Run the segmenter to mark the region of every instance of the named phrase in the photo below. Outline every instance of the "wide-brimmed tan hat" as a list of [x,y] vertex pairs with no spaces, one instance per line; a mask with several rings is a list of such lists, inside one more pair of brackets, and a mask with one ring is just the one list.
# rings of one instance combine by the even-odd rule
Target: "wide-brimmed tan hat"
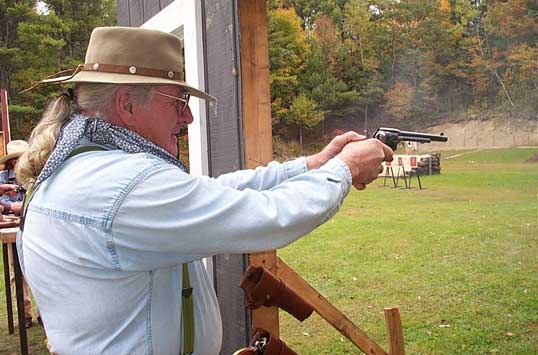
[[62,83],[92,83],[125,84],[176,85],[185,89],[188,94],[207,100],[216,101],[214,97],[185,83],[183,69],[183,55],[181,42],[179,38],[171,34],[161,31],[137,28],[123,27],[98,27],[93,30],[89,41],[84,64],[79,65],[76,69],[60,72],[46,78],[35,85],[31,89],[39,84]]
[[6,147],[7,153],[4,157],[0,157],[0,164],[4,164],[5,163],[11,159],[17,158],[19,157],[29,149],[29,146],[27,142],[23,140],[13,140],[8,143]]

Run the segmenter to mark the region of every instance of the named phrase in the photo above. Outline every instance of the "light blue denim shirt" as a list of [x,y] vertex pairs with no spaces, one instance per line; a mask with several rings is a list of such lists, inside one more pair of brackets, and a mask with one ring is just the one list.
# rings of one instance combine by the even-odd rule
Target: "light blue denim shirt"
[[266,167],[226,174],[217,178],[191,176],[151,155],[145,154],[127,154],[118,150],[85,152],[69,159],[37,190],[29,207],[23,235],[18,241],[24,272],[39,307],[52,351],[58,355],[113,354],[179,354],[181,344],[182,263],[188,263],[194,298],[195,328],[195,355],[219,354],[222,337],[221,320],[214,289],[200,258],[222,253],[248,253],[280,248],[311,231],[335,214],[350,188],[351,176],[346,163],[335,157],[321,168],[307,172],[304,158],[281,164],[273,161]]

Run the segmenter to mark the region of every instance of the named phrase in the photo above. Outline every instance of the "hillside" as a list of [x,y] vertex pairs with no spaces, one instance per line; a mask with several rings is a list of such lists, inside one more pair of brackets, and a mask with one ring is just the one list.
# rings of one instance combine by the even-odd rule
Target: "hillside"
[[465,149],[472,148],[500,148],[530,146],[538,146],[538,121],[515,120],[511,121],[487,120],[475,120],[464,122],[446,123],[431,127],[426,131],[438,134],[442,132],[450,138],[447,143],[433,143],[424,149],[431,150]]

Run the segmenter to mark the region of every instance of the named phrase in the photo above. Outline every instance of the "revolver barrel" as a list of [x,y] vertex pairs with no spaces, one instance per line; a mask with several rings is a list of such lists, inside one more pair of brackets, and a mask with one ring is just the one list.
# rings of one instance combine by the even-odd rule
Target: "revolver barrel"
[[428,140],[428,142],[435,141],[444,142],[448,141],[448,137],[444,136],[442,133],[439,135],[423,133],[413,132],[404,131],[400,131],[399,136],[401,141],[414,141],[414,139],[419,139],[416,141],[420,142],[423,140]]
[[386,144],[394,150],[396,150],[398,142],[409,141],[423,143],[429,143],[432,141],[444,142],[448,141],[448,137],[444,136],[443,134],[437,135],[425,133],[414,132],[406,131],[402,131],[398,129],[381,127],[374,133],[374,137],[380,140]]

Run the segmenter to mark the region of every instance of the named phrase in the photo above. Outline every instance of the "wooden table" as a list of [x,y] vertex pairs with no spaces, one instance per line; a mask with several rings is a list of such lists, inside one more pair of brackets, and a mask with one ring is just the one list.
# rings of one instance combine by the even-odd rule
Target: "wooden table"
[[18,222],[12,221],[7,222],[0,222],[0,238],[2,243],[6,301],[8,320],[8,328],[9,334],[14,334],[14,329],[12,303],[10,281],[10,267],[8,257],[8,247],[12,250],[14,270],[16,297],[18,317],[20,348],[21,354],[28,355],[27,332],[26,334],[24,307],[23,288],[23,278],[19,261],[16,243],[16,236],[19,229],[17,226]]

